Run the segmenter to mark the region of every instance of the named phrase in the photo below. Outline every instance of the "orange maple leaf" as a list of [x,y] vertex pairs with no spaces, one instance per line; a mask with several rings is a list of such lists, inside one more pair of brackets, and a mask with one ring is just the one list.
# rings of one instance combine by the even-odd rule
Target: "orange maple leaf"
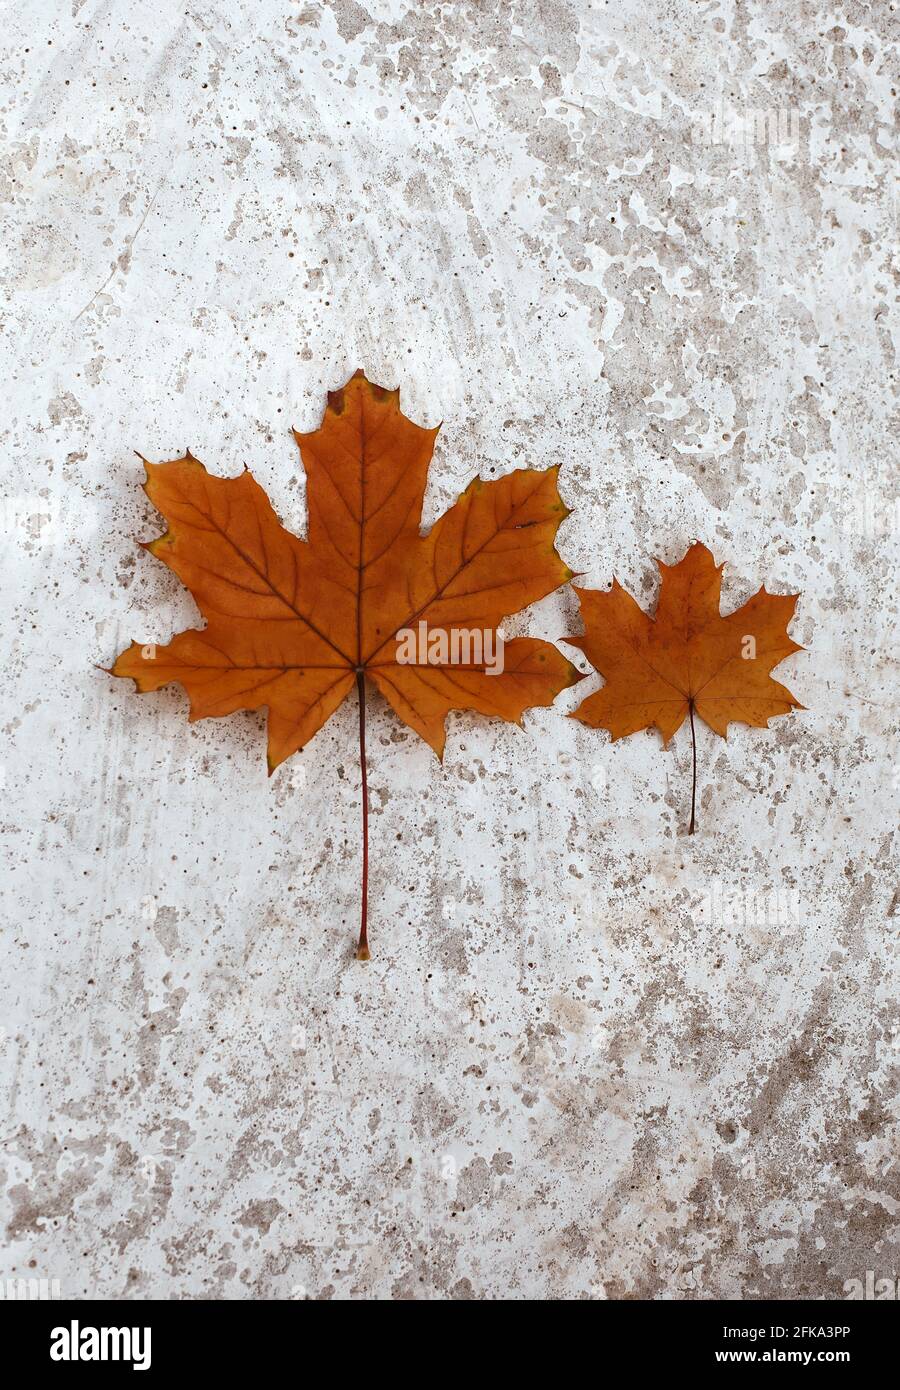
[[725,739],[730,721],[767,728],[769,718],[804,708],[786,688],[771,678],[770,672],[783,658],[803,648],[786,634],[799,595],[772,595],[763,587],[741,607],[724,617],[720,612],[721,569],[706,546],[696,542],[673,567],[658,561],[662,582],[654,621],[614,579],[610,592],[577,589],[586,635],[563,640],[581,649],[606,682],[600,690],[588,696],[571,716],[593,727],[608,729],[613,741],[655,725],[666,745],[688,716],[691,723],[693,754],[692,808],[689,834],[695,831],[696,760],[694,713]]
[[443,756],[447,712],[464,708],[518,723],[527,706],[546,705],[581,676],[553,644],[527,637],[503,643],[496,630],[501,619],[547,595],[572,576],[555,550],[555,533],[568,512],[557,493],[557,470],[518,470],[489,483],[475,480],[424,537],[420,532],[421,508],[437,430],[421,428],[401,414],[398,391],[383,390],[358,371],[342,389],[329,394],[323,424],[310,434],[295,433],[307,477],[308,539],[300,540],[281,525],[264,491],[247,470],[234,479],[212,476],[192,454],[161,464],[146,463],[146,494],[168,521],[168,530],[144,547],[170,567],[192,592],[207,626],[179,633],[166,647],[134,643],[116,659],[111,674],[132,678],[143,693],[178,681],[189,694],[191,721],[267,707],[269,773],[311,739],[355,685],[359,695],[363,814],[362,920],[358,956],[367,960],[368,806],[365,748],[365,683],[371,680],[400,718]]

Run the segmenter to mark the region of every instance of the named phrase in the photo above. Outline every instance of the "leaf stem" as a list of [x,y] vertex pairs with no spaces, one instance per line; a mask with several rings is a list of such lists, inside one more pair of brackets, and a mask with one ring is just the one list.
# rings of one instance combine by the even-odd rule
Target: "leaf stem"
[[361,781],[362,815],[362,863],[361,886],[361,924],[356,959],[364,961],[370,959],[367,934],[368,858],[368,797],[365,736],[365,673],[359,666],[356,671],[359,709],[359,738]]
[[692,739],[692,783],[691,806],[691,818],[688,833],[692,835],[695,833],[695,809],[696,787],[696,743],[694,719],[694,702],[692,698],[689,703],[690,722]]

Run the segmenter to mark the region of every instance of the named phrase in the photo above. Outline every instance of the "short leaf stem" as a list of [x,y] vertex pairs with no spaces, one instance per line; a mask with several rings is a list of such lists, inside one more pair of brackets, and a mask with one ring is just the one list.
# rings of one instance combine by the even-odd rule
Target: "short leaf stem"
[[692,698],[689,703],[690,722],[692,741],[692,782],[691,805],[691,815],[688,833],[692,835],[695,833],[695,812],[696,790],[696,742],[694,718],[694,703]]

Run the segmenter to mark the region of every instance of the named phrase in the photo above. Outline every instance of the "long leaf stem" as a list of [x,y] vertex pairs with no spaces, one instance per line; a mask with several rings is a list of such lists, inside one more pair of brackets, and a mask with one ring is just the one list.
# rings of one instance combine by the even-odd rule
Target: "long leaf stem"
[[361,922],[357,953],[357,959],[363,961],[370,959],[367,932],[368,864],[368,796],[365,735],[365,672],[360,668],[356,669],[359,711],[359,738],[362,810],[362,862],[361,885]]

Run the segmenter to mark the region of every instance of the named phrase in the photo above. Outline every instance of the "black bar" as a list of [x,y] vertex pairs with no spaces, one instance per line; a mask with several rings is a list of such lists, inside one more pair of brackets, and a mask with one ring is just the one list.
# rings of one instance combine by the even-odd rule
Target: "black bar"
[[[507,1375],[522,1349],[532,1342],[542,1347],[542,1359],[556,1355],[565,1364],[578,1346],[601,1380],[613,1365],[632,1373],[731,1375],[735,1370],[764,1378],[774,1368],[789,1368],[809,1376],[827,1368],[853,1375],[876,1370],[894,1375],[899,1302],[884,1299],[872,1301],[579,1301],[572,1309],[554,1308],[546,1332],[539,1325],[545,1313],[530,1312],[527,1334],[505,1335],[506,1318],[522,1311],[522,1303],[492,1304],[481,1314],[463,1313],[480,1319],[470,1327],[484,1338]],[[366,1319],[365,1305],[353,1309],[350,1333],[346,1307],[330,1301],[261,1302],[139,1301],[7,1301],[0,1301],[0,1330],[17,1369],[17,1378],[35,1368],[67,1380],[73,1375],[133,1372],[133,1360],[150,1362],[140,1375],[259,1372],[285,1363],[301,1376],[310,1364],[320,1365],[326,1346],[336,1346],[335,1372],[344,1375],[355,1351],[370,1357],[378,1345],[359,1324]],[[397,1346],[394,1314],[382,1306],[377,1312],[383,1366],[386,1346]],[[439,1334],[458,1334],[460,1311],[432,1309],[423,1315],[440,1317]],[[402,1375],[416,1374],[414,1342],[402,1353],[397,1369]],[[403,1330],[418,1331],[423,1311],[405,1304]],[[546,1337],[563,1329],[567,1340],[560,1346]],[[336,1343],[309,1340],[329,1333],[340,1337]],[[86,1359],[106,1348],[108,1360]]]

